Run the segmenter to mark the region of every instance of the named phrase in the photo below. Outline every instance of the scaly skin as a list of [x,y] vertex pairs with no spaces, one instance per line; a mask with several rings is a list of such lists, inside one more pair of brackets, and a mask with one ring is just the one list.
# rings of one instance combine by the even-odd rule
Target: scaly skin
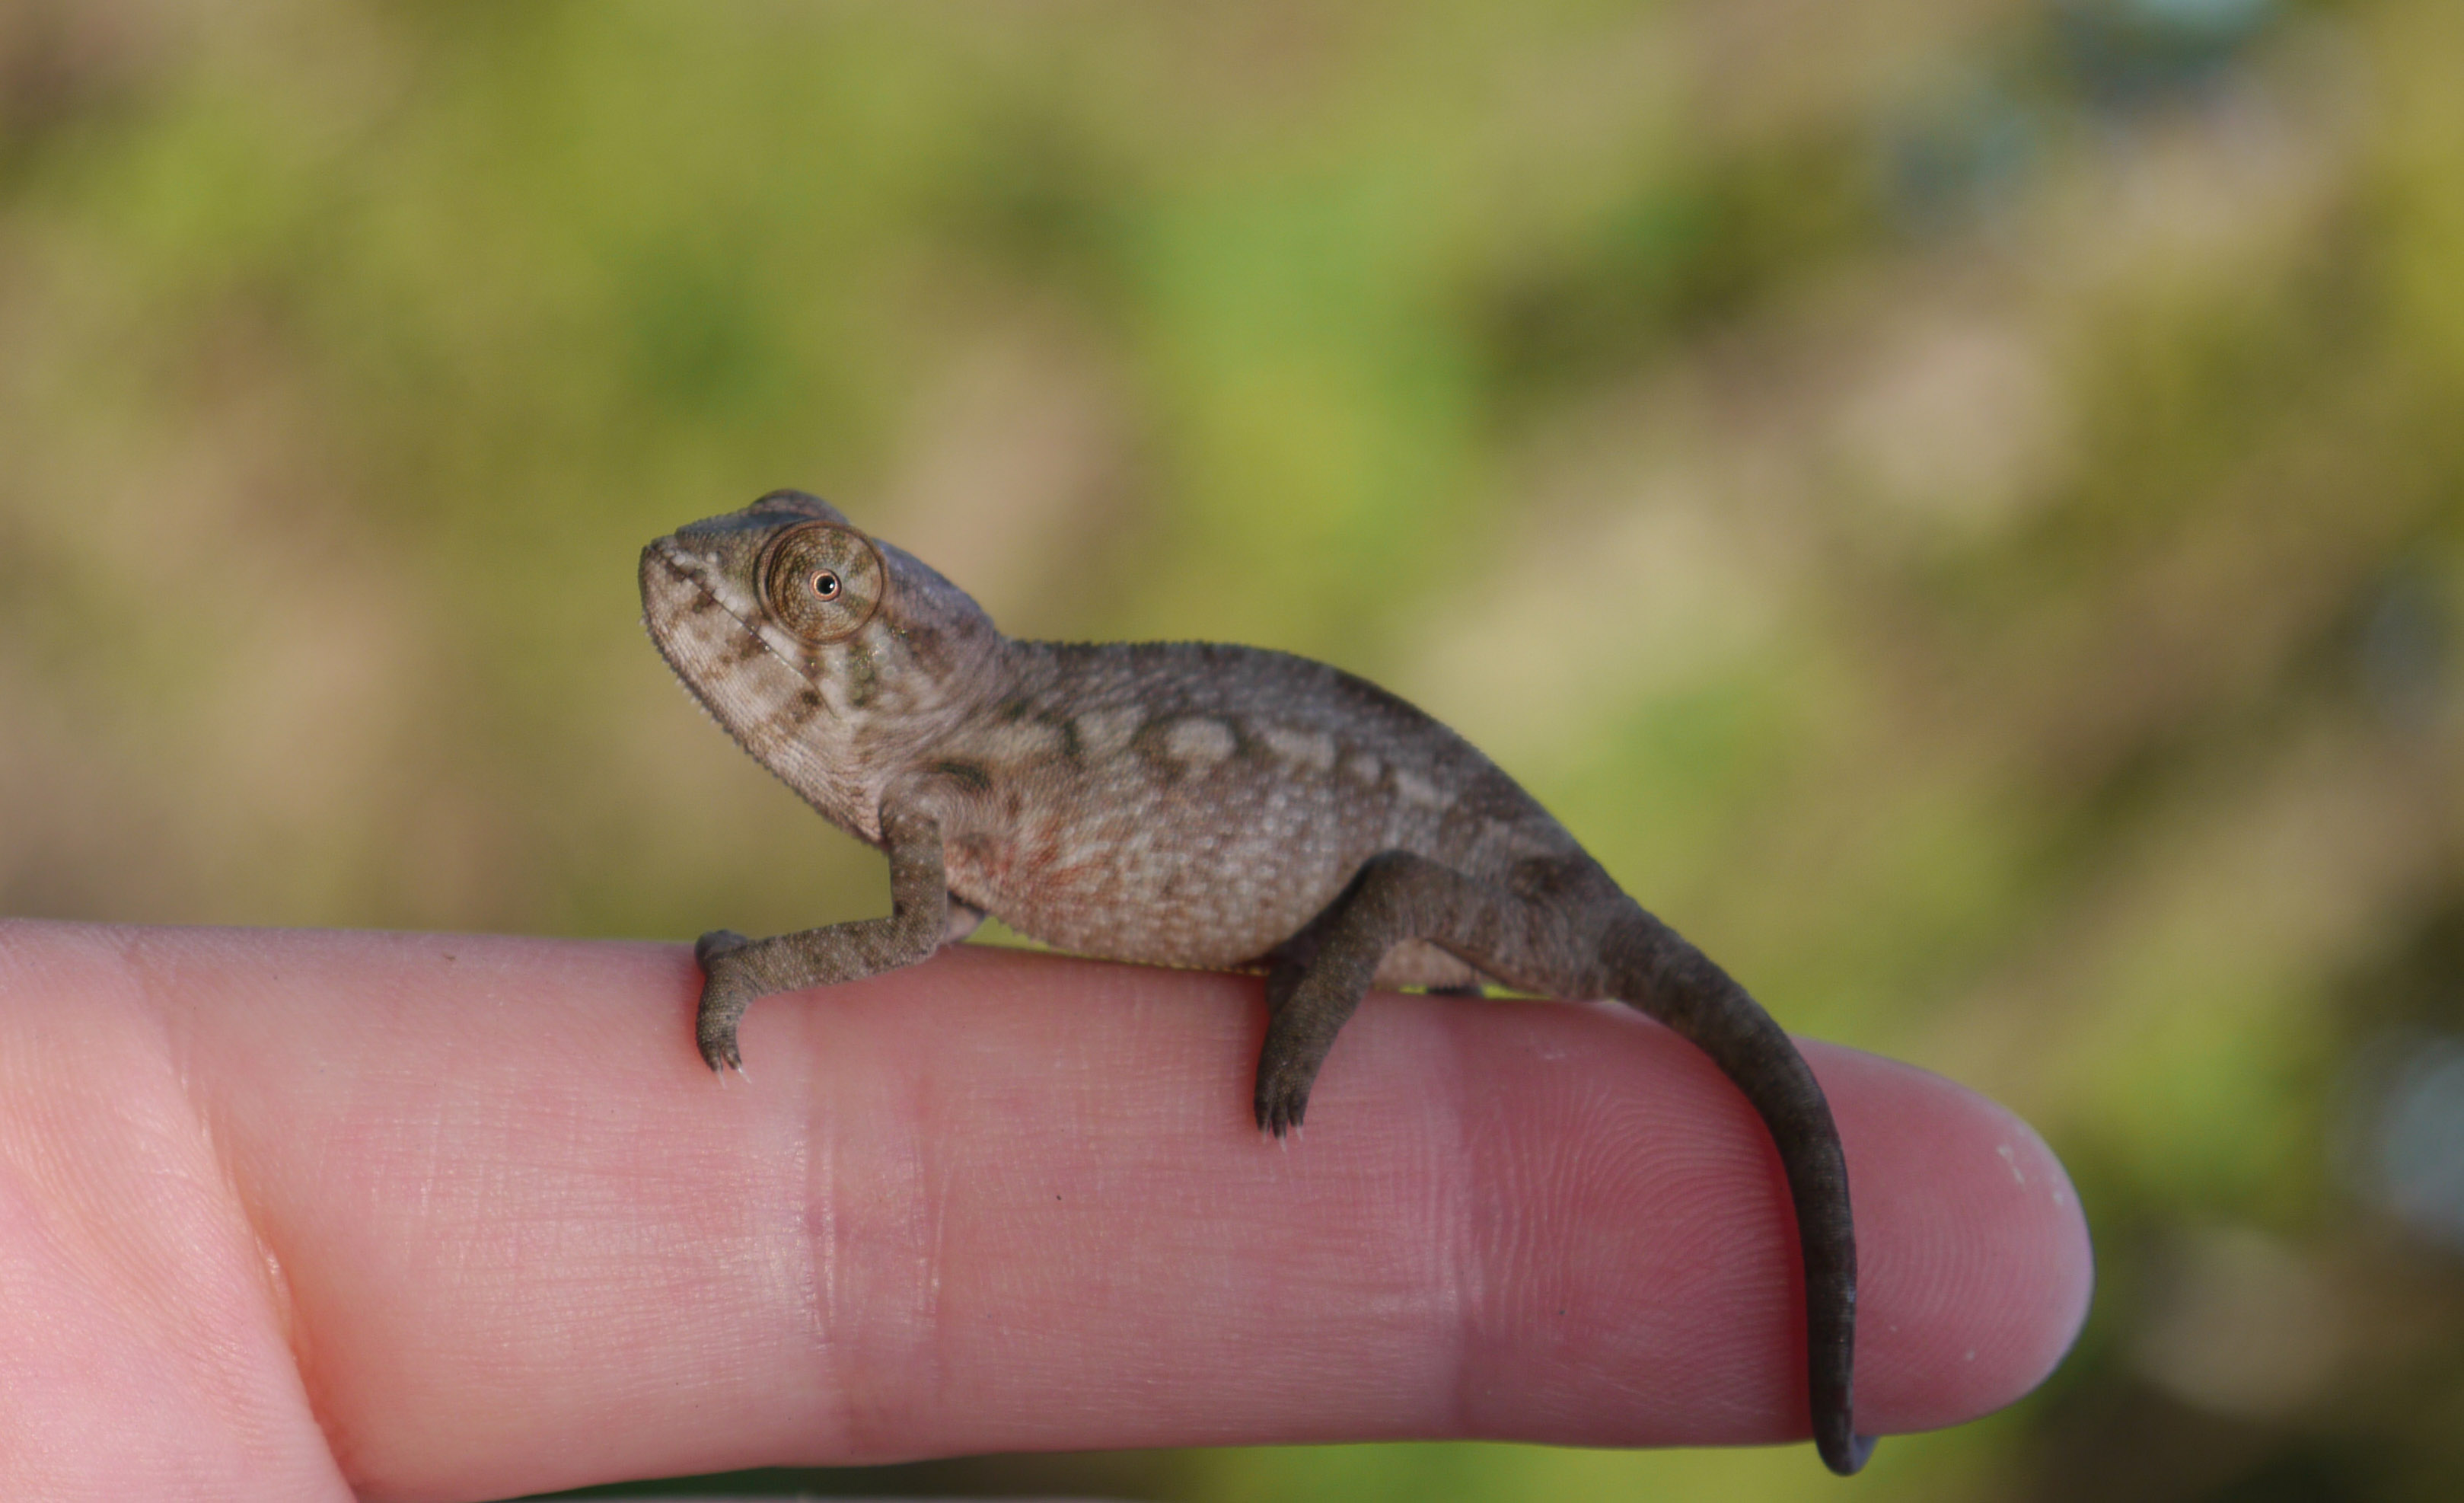
[[827,503],[792,491],[653,541],[641,559],[646,625],[671,668],[737,741],[834,823],[889,854],[893,913],[754,941],[725,930],[702,936],[698,1047],[715,1071],[740,1065],[737,1025],[756,998],[908,965],[966,936],[986,913],[1058,948],[1126,961],[1265,971],[1270,1023],[1256,1079],[1256,1120],[1278,1137],[1302,1123],[1311,1085],[1341,1027],[1372,984],[1472,991],[1490,982],[1549,997],[1625,1000],[1700,1046],[1750,1100],[1778,1145],[1795,1209],[1806,1276],[1810,1410],[1823,1461],[1843,1475],[1860,1468],[1873,1444],[1852,1426],[1855,1248],[1844,1160],[1821,1089],[1788,1037],[1736,982],[1630,898],[1531,797],[1455,733],[1385,691],[1328,666],[1279,652],[1213,644],[1067,645],[1006,639],[970,598],[909,554],[858,532]]

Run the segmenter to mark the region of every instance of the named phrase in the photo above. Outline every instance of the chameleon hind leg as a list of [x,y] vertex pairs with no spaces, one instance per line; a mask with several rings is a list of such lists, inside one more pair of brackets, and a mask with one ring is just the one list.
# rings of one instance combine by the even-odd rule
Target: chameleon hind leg
[[[1254,1106],[1260,1128],[1280,1137],[1303,1124],[1310,1089],[1336,1037],[1369,988],[1385,954],[1403,939],[1430,939],[1498,975],[1493,960],[1510,960],[1543,949],[1561,920],[1551,911],[1415,853],[1396,850],[1371,858],[1339,897],[1270,960],[1266,989],[1270,1019],[1258,1068]],[[1503,974],[1525,968],[1508,963]]]

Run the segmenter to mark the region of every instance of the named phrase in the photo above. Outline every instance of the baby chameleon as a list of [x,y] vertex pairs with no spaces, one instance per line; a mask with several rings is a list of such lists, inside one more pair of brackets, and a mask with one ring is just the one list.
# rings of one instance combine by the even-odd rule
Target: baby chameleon
[[714,1071],[738,1065],[737,1022],[758,997],[869,976],[924,960],[993,913],[1019,932],[1086,956],[1185,967],[1263,969],[1270,1021],[1255,1081],[1256,1120],[1279,1136],[1301,1125],[1311,1085],[1340,1028],[1371,985],[1473,991],[1488,982],[1554,998],[1624,1000],[1699,1046],[1752,1103],[1777,1145],[1795,1211],[1806,1284],[1810,1409],[1822,1460],[1843,1475],[1861,1467],[1873,1444],[1852,1426],[1855,1248],[1844,1158],[1824,1094],[1784,1030],[1722,969],[1633,901],[1535,801],[1461,737],[1394,696],[1331,667],[1275,652],[1204,643],[1082,645],[1009,640],[966,594],[903,550],[864,535],[823,500],[783,490],[649,543],[639,567],[646,624],[660,652],[689,689],[745,749],[841,829],[888,852],[892,914],[756,940],[723,930],[700,938],[699,1051]]

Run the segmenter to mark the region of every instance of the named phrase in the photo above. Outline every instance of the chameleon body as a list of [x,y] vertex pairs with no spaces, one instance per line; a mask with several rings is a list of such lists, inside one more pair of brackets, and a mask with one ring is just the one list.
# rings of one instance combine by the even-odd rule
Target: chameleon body
[[924,960],[992,914],[1022,933],[1082,955],[1177,966],[1264,970],[1269,1019],[1253,1098],[1259,1126],[1279,1136],[1301,1125],[1312,1082],[1339,1029],[1372,984],[1475,992],[1487,982],[1548,997],[1625,1000],[1701,1047],[1750,1100],[1777,1144],[1793,1204],[1805,1271],[1811,1419],[1823,1461],[1844,1475],[1861,1466],[1873,1444],[1852,1426],[1855,1249],[1844,1157],[1821,1089],[1783,1029],[1722,969],[1633,901],[1534,799],[1462,738],[1391,694],[1331,667],[1277,652],[1209,644],[1074,645],[1007,639],[972,599],[911,555],[860,532],[825,501],[787,490],[650,542],[639,570],[647,627],[668,664],[737,741],[835,824],[888,853],[893,913],[754,941],[727,930],[702,936],[698,1049],[714,1071],[739,1065],[737,1021],[757,997],[867,976]]

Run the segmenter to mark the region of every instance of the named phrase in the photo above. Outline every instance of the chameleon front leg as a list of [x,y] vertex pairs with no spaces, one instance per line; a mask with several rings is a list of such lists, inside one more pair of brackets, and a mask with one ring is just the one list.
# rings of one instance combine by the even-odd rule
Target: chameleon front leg
[[[1338,1032],[1356,1008],[1389,950],[1406,939],[1431,939],[1473,960],[1512,960],[1555,937],[1539,933],[1558,926],[1555,914],[1412,852],[1394,851],[1370,858],[1344,893],[1286,949],[1304,955],[1280,954],[1270,960],[1266,990],[1270,1019],[1257,1074],[1254,1107],[1259,1127],[1279,1137],[1302,1125],[1310,1088]],[[1506,975],[1526,968],[1508,963]]]
[[947,888],[939,821],[929,814],[912,811],[895,814],[884,808],[881,827],[890,861],[892,911],[890,917],[847,921],[757,940],[724,929],[704,934],[695,944],[695,957],[706,975],[695,1026],[701,1056],[715,1072],[742,1068],[737,1035],[741,1017],[755,999],[775,993],[860,979],[926,960],[957,932]]

